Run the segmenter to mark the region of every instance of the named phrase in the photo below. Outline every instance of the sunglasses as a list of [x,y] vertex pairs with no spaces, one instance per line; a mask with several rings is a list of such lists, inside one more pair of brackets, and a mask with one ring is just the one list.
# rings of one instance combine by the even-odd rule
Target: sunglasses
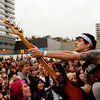
[[6,77],[3,77],[3,79],[7,79],[7,75]]

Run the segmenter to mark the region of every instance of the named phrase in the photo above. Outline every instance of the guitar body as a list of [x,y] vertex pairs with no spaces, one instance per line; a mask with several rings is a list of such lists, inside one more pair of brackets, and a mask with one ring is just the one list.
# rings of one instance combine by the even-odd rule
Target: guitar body
[[[76,86],[69,81],[67,77],[66,79],[66,83],[62,90],[66,95],[67,96],[68,100],[84,100],[84,93],[82,89]],[[66,98],[66,97],[62,97],[65,98]]]
[[59,71],[60,72],[63,79],[63,83],[60,84],[62,84],[61,87],[60,87],[56,89],[55,87],[54,91],[56,92],[59,91],[59,93],[58,94],[62,96],[63,100],[85,100],[85,94],[83,90],[71,82],[67,77],[64,69],[60,63],[58,62],[54,64],[56,65],[56,66]]

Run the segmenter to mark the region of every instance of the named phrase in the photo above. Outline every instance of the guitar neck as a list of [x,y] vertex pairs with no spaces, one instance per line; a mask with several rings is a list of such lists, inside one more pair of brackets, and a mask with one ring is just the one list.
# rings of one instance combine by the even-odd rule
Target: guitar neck
[[[3,19],[4,23],[8,24],[13,32],[15,34],[19,35],[19,36],[22,41],[27,47],[29,49],[33,48],[31,47],[29,42],[25,39],[23,35],[23,31],[21,32],[16,28],[21,28],[19,27],[15,28],[15,26],[16,24],[8,18],[6,17]],[[40,57],[41,58],[37,58],[37,60],[44,66],[42,67],[46,67],[45,68],[49,73],[56,83],[59,85],[59,82],[57,80],[57,75],[52,71],[44,60],[44,59]],[[8,20],[8,21],[7,22],[7,20]],[[11,23],[12,23],[12,24],[11,25]]]
[[[55,79],[57,79],[57,75],[52,71],[54,70],[51,70],[47,63],[46,63],[42,57],[40,57],[36,59],[43,65],[43,66],[49,73],[56,83],[59,85],[59,82]],[[19,36],[22,41],[27,47],[29,49],[33,48],[31,47],[29,42],[22,36]]]

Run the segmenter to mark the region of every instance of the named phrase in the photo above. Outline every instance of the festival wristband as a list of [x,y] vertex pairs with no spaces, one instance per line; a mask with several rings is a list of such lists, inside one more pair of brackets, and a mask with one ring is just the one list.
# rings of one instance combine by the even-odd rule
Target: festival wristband
[[42,54],[43,52],[43,57],[46,57],[47,51],[43,51]]

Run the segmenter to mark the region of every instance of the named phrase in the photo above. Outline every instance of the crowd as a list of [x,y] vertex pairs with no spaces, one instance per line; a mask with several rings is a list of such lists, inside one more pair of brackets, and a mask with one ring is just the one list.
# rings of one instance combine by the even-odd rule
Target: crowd
[[[61,96],[55,93],[52,88],[54,83],[53,79],[52,79],[47,70],[36,60],[35,59],[34,63],[30,56],[22,57],[24,56],[18,57],[18,55],[16,59],[13,59],[13,56],[9,56],[9,57],[4,59],[3,57],[0,57],[0,99],[3,100],[38,100],[42,100],[42,98],[46,100],[63,100]],[[76,84],[76,85],[80,87],[80,86],[84,85],[84,75],[82,69],[82,65],[84,62],[85,61],[80,61],[77,60],[73,61],[59,61],[60,62],[64,69],[69,80]],[[46,59],[45,57],[45,60],[50,67],[55,73],[59,73],[57,67],[56,69],[55,63],[58,62],[58,60],[56,59]]]
[[[46,70],[43,65],[36,60],[33,62],[31,58],[32,56],[33,58],[44,57],[45,61],[58,77],[57,80],[58,78],[59,83],[65,82],[64,79],[63,75],[67,76],[67,77],[72,85],[81,89],[85,95],[85,100],[99,100],[100,98],[99,92],[100,90],[100,51],[98,50],[93,50],[96,46],[96,41],[92,35],[87,33],[84,33],[80,36],[76,37],[75,46],[75,51],[77,52],[65,51],[43,51],[39,50],[39,48],[31,44],[29,45],[32,47],[29,51],[30,53],[30,57],[29,55],[22,57],[24,56],[19,57],[18,55],[16,59],[13,59],[13,56],[9,56],[9,58],[3,59],[3,57],[0,58],[0,99],[3,100],[65,100],[69,100],[65,97],[61,97],[65,95],[59,91],[61,90],[57,89],[61,86],[56,84],[56,86],[54,81],[47,70]],[[61,66],[61,70],[60,71],[57,65],[57,62],[59,62]],[[51,59],[47,59],[46,57],[50,58]],[[74,97],[74,92],[72,96]],[[60,72],[63,71],[64,73]]]

